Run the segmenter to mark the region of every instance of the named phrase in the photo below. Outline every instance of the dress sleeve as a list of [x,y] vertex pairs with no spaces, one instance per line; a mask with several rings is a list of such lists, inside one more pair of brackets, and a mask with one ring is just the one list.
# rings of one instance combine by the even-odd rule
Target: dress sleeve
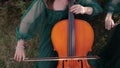
[[120,13],[120,0],[111,0],[106,4],[105,8],[106,12],[116,13]]
[[20,24],[16,29],[16,37],[17,41],[21,39],[26,40],[33,38],[37,33],[38,32],[37,29],[38,31],[37,26],[40,25],[41,21],[42,23],[41,19],[42,21],[41,16],[45,16],[42,14],[44,14],[45,8],[44,4],[42,0],[34,0],[25,12],[22,17]]
[[100,6],[96,1],[97,0],[82,0],[82,2],[79,0],[78,3],[84,6],[92,7],[93,8],[93,12],[91,16],[90,14],[89,17],[92,17],[97,15],[102,12],[102,8]]

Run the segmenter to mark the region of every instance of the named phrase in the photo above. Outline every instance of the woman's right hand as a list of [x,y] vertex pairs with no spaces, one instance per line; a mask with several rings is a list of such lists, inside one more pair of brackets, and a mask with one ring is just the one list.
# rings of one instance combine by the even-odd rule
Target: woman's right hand
[[14,60],[18,62],[20,62],[24,61],[25,57],[25,50],[23,44],[24,46],[24,41],[23,40],[19,40],[17,44],[14,56]]
[[107,13],[105,20],[105,29],[110,30],[115,26],[114,21],[112,18],[112,13]]

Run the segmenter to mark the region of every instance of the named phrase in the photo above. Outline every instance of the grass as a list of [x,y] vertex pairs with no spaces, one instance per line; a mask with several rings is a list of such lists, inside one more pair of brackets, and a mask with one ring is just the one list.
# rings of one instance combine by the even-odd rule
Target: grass
[[[3,4],[1,8],[0,6],[0,14],[1,12],[0,17],[0,68],[33,68],[33,62],[25,63],[12,62],[11,63],[10,58],[13,58],[15,50],[16,42],[15,34],[15,30],[20,21],[20,18],[22,11],[21,9],[16,7],[17,6],[5,4],[4,5]],[[30,56],[28,57],[33,57],[33,56],[35,57],[37,53],[37,49],[38,47],[36,41],[31,40],[27,42],[26,41],[27,50],[26,48],[27,57]],[[36,45],[36,47],[30,45],[34,45],[32,44]]]
[[[0,25],[0,68],[33,68],[33,62],[27,63],[20,63],[12,62],[11,63],[10,58],[13,58],[15,50],[16,43],[15,34],[15,27],[17,26],[6,26],[8,27],[4,26],[5,24],[4,25]],[[26,51],[27,55],[27,57],[35,57],[37,53],[37,46],[38,48],[36,41],[32,40],[29,41],[25,43],[28,45],[26,45],[27,47]],[[37,45],[35,47],[30,45]]]

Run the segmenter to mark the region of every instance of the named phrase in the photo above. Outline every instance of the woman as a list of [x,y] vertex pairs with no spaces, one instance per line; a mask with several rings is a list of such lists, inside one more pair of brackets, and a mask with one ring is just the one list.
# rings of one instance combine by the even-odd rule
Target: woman
[[107,14],[105,20],[105,27],[107,30],[111,30],[114,26],[113,32],[110,38],[110,39],[107,44],[104,48],[100,53],[99,55],[101,58],[101,59],[97,61],[97,67],[95,68],[120,68],[120,52],[119,54],[120,50],[120,24],[116,26],[115,27],[115,23],[112,17],[114,14],[119,14],[120,12],[120,0],[111,0],[107,3],[106,8],[106,10]]
[[[20,26],[17,29],[17,40],[18,42],[16,47],[15,56],[14,54],[14,59],[19,62],[23,61],[25,57],[24,46],[23,47],[25,40],[28,40],[32,38],[37,34],[41,35],[40,36],[39,58],[40,57],[53,57],[59,56],[56,54],[58,53],[53,50],[53,47],[50,36],[51,36],[51,30],[54,25],[57,22],[63,19],[67,18],[68,14],[68,0],[34,0],[31,5],[23,16],[21,22]],[[75,4],[70,8],[70,12],[74,12],[72,13],[76,14],[76,18],[80,18],[85,20],[85,19],[87,20],[91,18],[101,12],[101,8],[100,7],[96,2],[97,1],[91,0],[75,0]],[[40,62],[36,63],[36,68],[56,68],[57,64],[57,62]]]

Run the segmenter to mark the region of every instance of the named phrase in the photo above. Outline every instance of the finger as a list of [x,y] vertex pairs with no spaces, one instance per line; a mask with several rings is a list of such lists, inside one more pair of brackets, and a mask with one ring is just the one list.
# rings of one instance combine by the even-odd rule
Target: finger
[[20,52],[18,51],[16,51],[16,59],[17,63],[19,60]]
[[111,20],[111,30],[114,26],[115,25],[113,20]]
[[110,30],[110,24],[107,24],[107,25],[106,29],[109,30]]
[[82,7],[79,5],[74,5],[70,8],[71,12],[72,12],[72,11],[80,9]]
[[77,12],[73,13],[76,14],[80,14]]
[[76,14],[77,12],[77,10],[73,10],[75,11],[71,12]]
[[105,27],[108,31],[108,26],[110,22],[109,22],[108,18],[105,18]]
[[111,30],[112,26],[112,21],[110,21],[109,30]]
[[17,54],[16,56],[16,60],[18,63],[19,59],[19,56]]
[[109,20],[105,19],[105,27],[107,30],[108,26],[108,21]]
[[75,8],[71,9],[70,8],[70,12],[73,12],[77,9]]
[[113,19],[112,21],[112,29],[115,25]]
[[107,29],[107,19],[105,19],[105,29]]
[[105,25],[105,29],[109,30],[108,29],[108,22],[106,20]]
[[110,29],[111,23],[110,25],[111,21],[107,20],[106,19],[106,23],[105,23],[107,31],[108,30],[110,30]]
[[110,22],[109,22],[107,26],[107,28],[109,31],[111,26]]
[[22,54],[20,54],[18,60],[20,63],[22,60]]
[[19,62],[21,62],[21,56],[19,56],[18,61]]
[[109,30],[109,28],[110,22],[107,22],[107,30]]
[[73,13],[78,14],[83,14],[83,12],[78,9],[77,9],[73,11]]
[[70,9],[73,9],[77,7],[77,5],[73,5],[73,7],[72,5]]
[[25,59],[25,54],[23,54],[22,61],[26,60]]
[[14,56],[14,60],[16,60],[16,53]]

